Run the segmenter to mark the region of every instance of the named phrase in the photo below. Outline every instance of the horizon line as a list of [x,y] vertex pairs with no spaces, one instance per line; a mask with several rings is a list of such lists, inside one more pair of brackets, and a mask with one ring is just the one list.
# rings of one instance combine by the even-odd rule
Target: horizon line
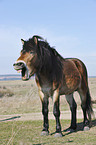
[[[13,75],[21,76],[21,74],[17,73],[19,74],[0,74],[0,76],[15,76]],[[96,75],[88,75],[88,77],[96,77]]]

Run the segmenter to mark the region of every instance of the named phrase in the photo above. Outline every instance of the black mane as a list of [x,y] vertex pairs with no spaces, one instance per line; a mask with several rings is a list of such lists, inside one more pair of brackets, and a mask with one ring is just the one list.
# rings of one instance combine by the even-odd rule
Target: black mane
[[[62,60],[64,61],[63,57],[52,47],[50,47],[49,43],[41,37],[39,36],[34,35],[36,36],[34,36],[30,39],[27,42],[26,40],[24,44],[25,46],[25,50],[26,48],[28,52],[29,51],[33,50],[37,53],[38,57],[38,59],[36,63],[37,64],[33,64],[37,67],[37,72],[36,75],[40,76],[38,75],[42,74],[47,77],[47,78],[50,82],[54,82],[53,81],[57,83],[57,85],[61,82],[62,78],[62,73],[63,75],[62,68]],[[37,40],[37,44],[35,44],[35,39]]]
[[59,84],[62,79],[62,59],[64,60],[62,56],[52,47],[50,47],[49,43],[45,40],[44,42],[44,39],[40,39],[40,37],[38,38],[41,40],[38,40],[38,45],[37,54],[39,50],[39,54],[38,56],[40,60],[40,64],[38,64],[42,67],[39,69],[41,69],[40,71],[46,74],[47,74],[48,78],[49,76],[50,81],[56,81],[57,84]]

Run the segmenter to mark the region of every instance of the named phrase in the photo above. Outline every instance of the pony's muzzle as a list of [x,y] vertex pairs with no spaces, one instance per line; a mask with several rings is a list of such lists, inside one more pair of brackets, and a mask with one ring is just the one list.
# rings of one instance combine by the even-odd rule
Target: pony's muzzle
[[26,62],[21,61],[17,61],[17,62],[13,64],[14,69],[18,72],[21,72],[22,76],[22,80],[25,80],[23,81],[28,80],[29,80],[28,68],[27,67],[25,63]]
[[23,67],[24,69],[25,64],[22,62],[18,62],[13,64],[15,70],[17,70],[17,71],[22,69]]

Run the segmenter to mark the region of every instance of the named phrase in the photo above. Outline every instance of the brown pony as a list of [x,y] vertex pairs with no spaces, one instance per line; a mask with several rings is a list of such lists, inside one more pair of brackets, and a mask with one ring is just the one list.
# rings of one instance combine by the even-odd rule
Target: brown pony
[[89,125],[91,120],[91,113],[93,112],[91,104],[91,99],[88,86],[88,79],[87,72],[86,68],[84,64],[81,60],[74,58],[68,58],[64,59],[54,48],[50,47],[50,46],[44,39],[39,36],[33,36],[32,38],[25,42],[22,38],[21,40],[23,44],[23,49],[21,50],[21,54],[20,56],[14,64],[14,69],[18,71],[21,71],[22,75],[22,80],[29,80],[29,78],[35,74],[35,77],[38,88],[39,94],[42,104],[42,111],[44,119],[43,125],[43,129],[41,135],[49,135],[48,111],[49,97],[52,97],[53,103],[53,113],[56,119],[56,130],[55,137],[62,136],[61,129],[60,119],[60,114],[59,103],[60,95],[65,95],[67,101],[70,107],[71,113],[71,124],[68,130],[69,131],[71,132],[75,130],[77,126],[76,123],[76,111],[77,105],[73,97],[73,93],[76,91],[80,94],[81,102],[81,107],[83,111],[84,119],[84,130],[89,129]]

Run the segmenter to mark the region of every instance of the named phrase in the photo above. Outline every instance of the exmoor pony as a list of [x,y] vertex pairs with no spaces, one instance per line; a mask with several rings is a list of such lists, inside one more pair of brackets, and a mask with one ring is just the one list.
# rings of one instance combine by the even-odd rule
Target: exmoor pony
[[27,81],[25,80],[29,80],[31,76],[35,75],[35,79],[38,87],[39,95],[40,98],[42,103],[43,125],[43,131],[42,129],[41,135],[48,135],[49,133],[48,111],[49,97],[51,97],[53,101],[53,113],[55,117],[56,121],[56,130],[55,137],[60,137],[62,136],[60,120],[60,114],[59,103],[60,97],[61,95],[65,95],[67,101],[70,107],[71,113],[71,124],[68,130],[68,131],[72,132],[72,131],[76,130],[77,125],[76,124],[76,111],[77,105],[74,99],[73,94],[76,90],[80,95],[81,101],[81,107],[83,111],[84,121],[84,130],[89,129],[89,127],[91,119],[91,115],[93,111],[92,108],[91,102],[91,98],[88,86],[88,79],[86,67],[82,61],[76,58],[63,58],[54,48],[50,47],[50,46],[47,41],[46,41],[41,37],[36,35],[27,41],[23,41],[25,40],[21,39],[23,45],[23,49],[21,51],[20,56],[17,60],[13,65],[15,70],[20,71],[21,71],[22,76],[22,80]]

